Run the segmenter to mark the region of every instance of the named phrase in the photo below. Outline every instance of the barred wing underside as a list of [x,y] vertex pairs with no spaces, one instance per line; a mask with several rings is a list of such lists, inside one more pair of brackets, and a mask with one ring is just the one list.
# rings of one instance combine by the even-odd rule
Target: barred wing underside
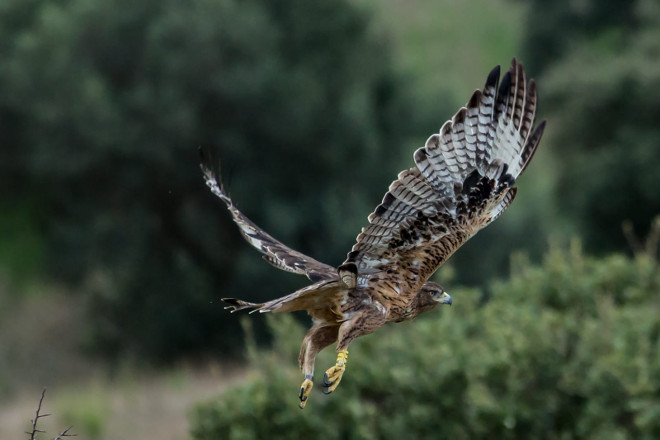
[[337,279],[336,268],[320,262],[308,256],[286,246],[268,234],[256,225],[236,208],[229,196],[225,192],[216,175],[206,163],[202,154],[201,168],[207,185],[215,195],[225,203],[240,231],[243,236],[251,245],[262,253],[264,259],[274,266],[285,271],[305,275],[314,282]]
[[536,149],[544,128],[543,122],[532,132],[537,102],[536,89],[533,81],[526,81],[522,65],[514,61],[498,87],[500,71],[498,66],[491,72],[482,91],[476,90],[466,107],[460,109],[452,119],[444,124],[439,133],[431,136],[424,147],[415,152],[414,159],[417,166],[400,173],[397,180],[392,183],[382,202],[369,217],[369,225],[362,230],[346,261],[339,268],[340,277],[349,287],[371,285],[399,293],[406,292],[415,293],[440,265],[471,237],[498,217],[513,201],[517,190],[511,186],[525,169]]

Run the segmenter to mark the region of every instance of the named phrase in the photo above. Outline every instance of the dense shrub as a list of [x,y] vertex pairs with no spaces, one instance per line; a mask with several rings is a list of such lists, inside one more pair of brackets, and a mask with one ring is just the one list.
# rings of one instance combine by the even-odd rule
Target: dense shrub
[[[277,338],[273,351],[259,353],[250,348],[255,373],[242,385],[229,391],[213,402],[200,405],[192,414],[192,434],[195,439],[308,438],[461,438],[629,438],[648,439],[660,437],[660,319],[659,308],[660,274],[656,261],[643,257],[632,259],[616,254],[603,259],[586,258],[576,244],[569,251],[554,249],[547,254],[541,267],[533,267],[521,260],[515,263],[510,280],[494,284],[492,299],[480,307],[478,290],[455,290],[453,307],[432,312],[411,323],[391,325],[354,343],[346,375],[337,391],[326,397],[315,388],[305,411],[297,410],[297,387],[302,377],[295,367],[298,347],[304,330],[287,316],[273,316],[270,323]],[[332,349],[317,364],[316,381],[332,361]]]

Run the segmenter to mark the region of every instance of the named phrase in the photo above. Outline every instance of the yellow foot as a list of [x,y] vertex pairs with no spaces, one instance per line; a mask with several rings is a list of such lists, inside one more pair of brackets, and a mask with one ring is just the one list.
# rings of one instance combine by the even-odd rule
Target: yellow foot
[[312,382],[311,378],[305,378],[305,379],[301,385],[301,387],[299,395],[300,402],[299,407],[304,410],[309,395],[313,386],[313,382]]
[[338,354],[336,365],[330,368],[326,371],[324,375],[323,382],[324,387],[323,392],[325,394],[330,394],[336,389],[340,382],[344,373],[346,366],[348,354],[348,350],[341,350]]
[[345,366],[340,367],[334,366],[327,370],[325,374],[323,379],[324,385],[323,393],[328,394],[332,393],[338,386],[345,370]]

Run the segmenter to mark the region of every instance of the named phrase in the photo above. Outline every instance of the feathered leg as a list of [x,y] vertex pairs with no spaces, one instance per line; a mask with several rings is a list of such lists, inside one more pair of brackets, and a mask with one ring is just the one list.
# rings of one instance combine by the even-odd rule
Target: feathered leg
[[338,353],[335,366],[328,369],[324,375],[324,393],[329,394],[335,390],[339,384],[345,370],[348,357],[348,347],[352,341],[356,338],[373,332],[386,323],[386,315],[380,310],[374,308],[363,311],[341,325],[339,331],[337,349]]
[[309,395],[313,386],[313,378],[315,361],[316,357],[321,350],[336,341],[338,336],[339,326],[327,326],[321,327],[313,326],[308,332],[303,341],[299,357],[299,364],[306,378],[302,383],[299,395],[301,410],[305,407]]

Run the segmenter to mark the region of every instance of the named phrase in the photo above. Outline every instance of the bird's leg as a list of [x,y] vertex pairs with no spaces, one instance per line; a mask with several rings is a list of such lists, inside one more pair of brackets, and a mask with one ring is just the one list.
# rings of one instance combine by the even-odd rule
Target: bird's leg
[[301,410],[305,407],[310,393],[313,386],[313,377],[315,361],[316,356],[322,349],[336,341],[339,327],[333,326],[331,327],[312,327],[308,332],[303,341],[299,357],[299,362],[300,366],[303,371],[305,378],[301,386],[299,396]]
[[344,372],[345,371],[348,358],[348,349],[343,349],[338,351],[337,359],[335,365],[327,370],[324,375],[323,381],[325,389],[322,391],[326,394],[329,394],[335,390],[340,382]]
[[383,325],[386,321],[385,315],[381,310],[374,308],[370,308],[358,314],[349,320],[344,322],[339,329],[337,349],[338,352],[336,364],[325,371],[323,382],[324,388],[323,392],[328,395],[335,390],[339,384],[345,371],[348,357],[348,346],[357,337],[371,333]]
[[301,386],[299,395],[300,403],[299,405],[300,409],[304,409],[306,405],[309,395],[313,386],[313,375],[305,374],[305,378]]

